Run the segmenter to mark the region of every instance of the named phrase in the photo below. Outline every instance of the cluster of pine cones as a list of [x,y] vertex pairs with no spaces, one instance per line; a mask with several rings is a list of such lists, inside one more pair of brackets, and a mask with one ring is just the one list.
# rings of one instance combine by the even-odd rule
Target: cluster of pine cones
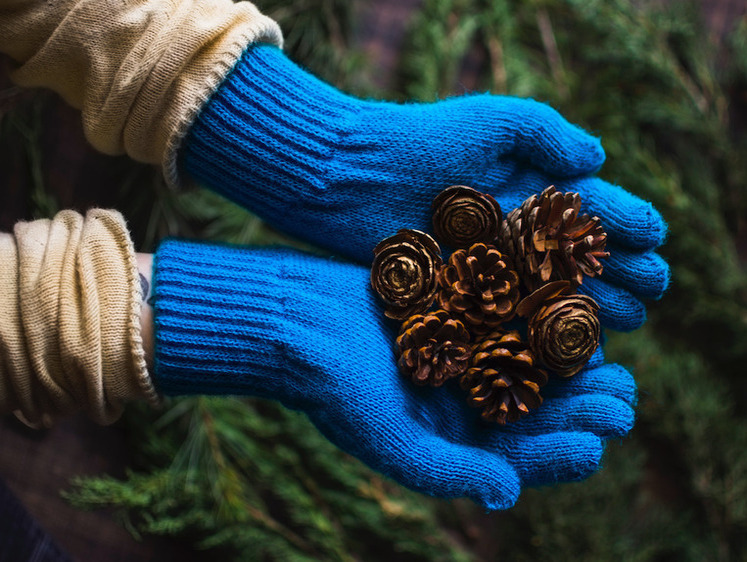
[[601,258],[606,258],[606,235],[598,218],[580,214],[581,199],[577,193],[560,193],[552,185],[539,196],[534,195],[504,218],[498,202],[491,196],[465,186],[451,186],[433,200],[433,232],[440,243],[455,249],[444,264],[439,243],[424,232],[405,229],[377,244],[371,275],[372,286],[386,304],[386,316],[403,322],[396,343],[399,370],[416,384],[440,386],[448,380],[457,377],[470,405],[481,408],[482,419],[502,424],[515,421],[542,403],[540,389],[548,381],[548,370],[566,378],[580,372],[598,346],[600,333],[597,302],[587,296],[575,294],[584,277],[602,274]]

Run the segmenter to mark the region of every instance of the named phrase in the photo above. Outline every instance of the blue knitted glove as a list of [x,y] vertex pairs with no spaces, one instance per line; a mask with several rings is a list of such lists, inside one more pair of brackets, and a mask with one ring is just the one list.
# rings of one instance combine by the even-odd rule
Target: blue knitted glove
[[601,304],[603,326],[630,331],[645,321],[645,308],[639,299],[659,297],[669,282],[668,266],[652,250],[662,242],[667,228],[653,207],[618,187],[584,175],[595,172],[605,159],[599,141],[572,125],[547,105],[529,100],[488,95],[471,95],[430,104],[398,104],[357,100],[325,84],[293,64],[274,46],[255,46],[247,52],[201,112],[188,135],[180,157],[182,167],[196,179],[255,212],[280,229],[363,263],[371,263],[374,245],[404,227],[430,231],[430,203],[438,192],[453,184],[464,184],[494,195],[506,213],[553,183],[559,190],[580,192],[585,212],[599,216],[609,235],[610,256],[602,280],[591,280],[581,289]]
[[468,497],[490,509],[503,509],[514,505],[522,487],[583,479],[598,468],[606,439],[624,436],[634,421],[635,384],[628,372],[616,365],[602,365],[601,349],[585,370],[570,379],[554,379],[543,389],[544,405],[520,421],[503,427],[482,422],[454,381],[439,389],[416,387],[397,372],[393,347],[395,325],[385,318],[369,284],[369,269],[282,250],[255,250],[167,240],[157,250],[154,272],[156,345],[154,379],[159,390],[166,394],[245,394],[280,400],[285,406],[303,411],[334,444],[409,488],[439,497]]

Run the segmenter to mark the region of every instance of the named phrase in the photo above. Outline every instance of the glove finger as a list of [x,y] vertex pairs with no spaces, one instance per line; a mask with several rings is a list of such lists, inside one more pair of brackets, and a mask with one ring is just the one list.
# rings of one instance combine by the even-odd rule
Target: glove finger
[[[357,457],[371,467],[411,489],[437,497],[448,498],[467,497],[489,509],[506,509],[514,505],[520,492],[520,480],[514,468],[500,455],[475,447],[448,441],[430,431],[405,414],[401,404],[380,402],[372,410],[370,401],[352,399],[345,406],[347,412],[358,411],[352,419],[324,417],[314,421],[323,433],[340,448]],[[346,418],[351,414],[341,413]]]
[[635,417],[633,409],[626,401],[604,394],[596,395],[579,395],[568,397],[546,399],[538,409],[520,420],[505,427],[504,433],[537,435],[553,431],[587,431],[605,439],[625,436],[633,426]]
[[[633,426],[634,412],[631,406],[635,399],[635,385],[628,373],[614,369],[606,370],[601,367],[599,371],[590,375],[579,373],[570,379],[549,382],[550,392],[540,391],[545,400],[540,407],[520,420],[503,426],[482,420],[479,409],[467,407],[464,394],[455,383],[421,394],[426,400],[414,401],[411,416],[420,425],[452,442],[466,443],[490,450],[494,449],[506,436],[523,434],[536,435],[557,431],[587,431],[603,438],[624,436]],[[566,391],[554,388],[562,385],[576,385]],[[610,378],[606,381],[605,374]]]
[[652,205],[620,187],[595,177],[587,177],[557,182],[556,187],[562,191],[577,191],[582,199],[582,211],[600,217],[610,240],[620,245],[631,249],[644,250],[654,249],[664,242],[667,232],[667,226],[660,214]]
[[516,435],[506,436],[497,442],[494,450],[506,458],[516,470],[523,486],[542,485],[581,480],[586,478],[598,470],[604,449],[603,440],[589,432],[554,432],[537,435]]
[[499,202],[503,211],[507,213],[519,206],[530,196],[539,194],[550,185],[555,185],[558,190],[566,192],[578,192],[582,200],[582,212],[600,217],[609,240],[618,246],[634,250],[651,250],[661,245],[666,237],[667,227],[662,217],[651,204],[626,191],[622,188],[595,177],[564,179],[533,169],[528,169],[519,162],[513,161],[506,161],[494,165],[482,173],[481,177],[466,178],[472,187],[492,194]]
[[[601,439],[628,431],[632,423],[624,415],[631,409],[620,401],[611,405],[587,403],[570,399],[555,402],[548,400],[535,412],[521,421],[503,426],[481,420],[478,409],[466,408],[463,393],[459,392],[455,385],[448,385],[439,392],[431,394],[432,399],[421,416],[425,425],[451,442],[466,443],[485,450],[497,452],[507,460],[518,472],[523,484],[543,484],[584,478],[597,469],[602,452]],[[585,420],[599,414],[605,419],[610,419],[610,408],[618,421],[612,424],[596,423],[584,423],[599,433],[586,431],[577,418]],[[547,407],[549,412],[542,412]]]
[[604,363],[604,352],[603,350],[604,334],[602,334],[600,344],[594,353],[585,366],[585,370],[587,370],[602,366]]
[[561,177],[567,177],[595,173],[602,165],[606,158],[599,139],[589,134],[579,127],[570,123],[549,105],[531,100],[508,97],[490,97],[499,110],[493,113],[493,119],[484,122],[494,126],[494,131],[498,131],[502,140],[506,131],[514,131],[513,153],[523,159],[528,160],[537,167],[550,174]]
[[587,395],[606,395],[619,399],[632,406],[636,404],[637,398],[636,383],[631,373],[621,365],[615,364],[606,364],[595,368],[586,368],[577,374],[569,378],[552,377],[546,386],[542,389],[541,394],[546,400]]
[[604,268],[601,279],[619,287],[628,290],[639,298],[652,299],[659,299],[670,284],[670,270],[668,265],[661,256],[651,251],[641,253],[618,247],[612,244],[608,244],[607,249],[610,253],[610,257],[604,261]]
[[578,293],[586,295],[592,298],[600,305],[599,320],[604,327],[613,330],[627,332],[637,329],[646,322],[646,310],[643,303],[628,291],[595,278],[585,278],[583,283],[578,289]]

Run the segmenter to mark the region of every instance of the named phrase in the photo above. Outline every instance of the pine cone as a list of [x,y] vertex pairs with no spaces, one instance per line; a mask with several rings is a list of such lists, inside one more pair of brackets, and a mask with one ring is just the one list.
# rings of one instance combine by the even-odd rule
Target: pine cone
[[462,374],[468,367],[470,356],[470,336],[463,323],[454,319],[443,309],[428,314],[411,316],[402,326],[396,344],[400,354],[398,365],[402,374],[411,378],[413,382],[419,385],[428,385],[439,387],[447,380]]
[[470,405],[482,408],[481,418],[502,424],[515,421],[542,403],[542,398],[539,393],[540,389],[547,381],[547,373],[536,367],[533,355],[525,343],[521,341],[518,332],[505,332],[498,330],[489,335],[480,343],[473,348],[473,353],[469,368],[460,381],[461,388],[468,391],[468,401]]
[[378,244],[374,250],[375,257],[372,265],[371,276],[372,286],[386,305],[385,315],[393,319],[402,320],[412,315],[427,310],[435,299],[438,288],[437,274],[442,264],[440,248],[433,238],[421,231],[402,229],[395,235],[387,238]]
[[517,308],[518,313],[529,318],[528,327],[528,337],[529,345],[539,363],[565,377],[573,376],[584,367],[599,345],[600,325],[598,318],[599,305],[589,296],[570,294],[571,290],[567,282],[558,281],[544,286],[522,301]]
[[437,239],[455,248],[467,248],[475,243],[481,242],[493,244],[498,236],[503,218],[500,206],[493,197],[466,186],[451,186],[440,193],[432,202],[434,232]]
[[590,217],[586,214],[579,216],[581,201],[579,194],[557,192],[554,186],[550,186],[538,197],[533,195],[518,208],[509,213],[503,224],[499,238],[499,247],[512,261],[515,268],[530,292],[553,280],[569,280],[575,286],[581,285],[584,274],[592,277],[601,274],[603,267],[599,260],[610,255],[605,249],[607,235],[602,228],[599,217]]
[[515,271],[509,268],[503,256],[495,246],[480,243],[472,245],[468,250],[463,249],[457,250],[451,255],[448,264],[441,268],[438,278],[442,288],[439,294],[440,307],[463,319],[475,333],[485,333],[495,328],[505,321],[513,317],[519,297],[519,278]]

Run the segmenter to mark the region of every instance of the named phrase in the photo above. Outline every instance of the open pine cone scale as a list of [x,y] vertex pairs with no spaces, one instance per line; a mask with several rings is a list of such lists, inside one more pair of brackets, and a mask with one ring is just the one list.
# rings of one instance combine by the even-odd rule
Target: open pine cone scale
[[510,212],[504,221],[499,239],[499,246],[511,259],[529,293],[548,282],[563,279],[571,281],[575,286],[582,284],[584,275],[593,276],[602,274],[602,263],[598,260],[609,256],[605,249],[606,237],[598,217],[580,215],[581,199],[577,193],[559,193],[552,185],[539,196],[532,196],[519,207]]
[[438,310],[433,313],[413,316],[404,323],[396,342],[400,355],[398,365],[402,373],[408,375],[416,385],[425,385],[440,386],[449,379],[462,374],[466,369],[471,353],[470,336],[463,323],[450,317],[449,312]]
[[503,256],[494,246],[479,243],[472,246],[467,250],[461,249],[453,253],[448,262],[439,272],[439,283],[442,287],[438,297],[441,307],[463,317],[466,323],[478,333],[487,331],[498,326],[512,316],[519,297],[518,285],[519,281],[517,274],[509,268]]
[[481,415],[483,419],[501,424],[514,421],[540,405],[542,401],[539,391],[547,382],[547,373],[536,367],[534,357],[517,332],[503,332],[499,330],[488,335],[475,348],[469,368],[460,381],[461,387],[468,392],[468,401],[471,405],[482,409]]

